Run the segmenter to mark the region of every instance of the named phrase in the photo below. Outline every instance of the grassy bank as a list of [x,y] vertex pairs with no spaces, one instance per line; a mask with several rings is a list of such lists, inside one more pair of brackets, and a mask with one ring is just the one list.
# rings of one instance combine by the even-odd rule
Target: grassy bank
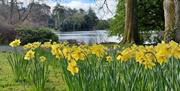
[[[13,75],[10,67],[6,58],[8,54],[9,53],[4,53],[0,52],[0,91],[33,91],[32,88],[33,86],[30,84],[26,84],[24,87],[22,83],[16,82],[13,80]],[[60,71],[56,68],[52,68],[51,66],[50,76],[48,81],[46,85],[46,91],[67,91],[66,83],[63,81],[61,71]]]

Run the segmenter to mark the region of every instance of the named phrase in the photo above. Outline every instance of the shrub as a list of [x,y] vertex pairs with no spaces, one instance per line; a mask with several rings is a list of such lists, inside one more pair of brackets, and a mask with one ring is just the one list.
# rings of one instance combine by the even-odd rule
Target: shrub
[[0,28],[0,44],[7,44],[15,39],[17,33],[16,32],[13,28],[1,27]]
[[22,44],[25,44],[34,42],[38,41],[41,42],[45,42],[50,40],[54,41],[58,41],[58,36],[55,34],[54,34],[52,30],[48,28],[19,28],[18,30],[17,28],[18,35],[17,33],[17,38],[21,40]]

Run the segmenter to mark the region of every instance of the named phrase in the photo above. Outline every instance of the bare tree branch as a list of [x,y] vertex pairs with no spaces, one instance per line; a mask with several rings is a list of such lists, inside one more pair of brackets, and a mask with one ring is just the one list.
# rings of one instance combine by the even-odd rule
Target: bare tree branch
[[[108,1],[106,0],[104,0],[102,5],[100,6],[99,10],[104,9],[102,8],[106,7],[108,11],[112,14],[113,14],[112,10],[109,8]],[[94,0],[96,1],[98,0]]]
[[26,20],[31,12],[31,10],[34,4],[34,0],[32,0],[31,4],[30,5],[29,9],[26,10],[29,10],[22,20],[20,21],[22,22]]
[[10,5],[10,14],[9,19],[9,23],[12,24],[13,11],[14,7],[14,0],[11,0]]

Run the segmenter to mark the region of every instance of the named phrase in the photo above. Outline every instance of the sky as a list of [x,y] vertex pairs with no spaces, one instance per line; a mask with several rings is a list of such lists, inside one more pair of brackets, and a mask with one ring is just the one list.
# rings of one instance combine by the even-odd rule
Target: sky
[[[85,10],[88,10],[90,6],[93,9],[98,17],[98,18],[103,19],[107,19],[112,18],[115,14],[116,7],[117,3],[116,0],[107,0],[109,9],[111,10],[109,11],[105,6],[104,8],[99,10],[100,7],[102,6],[103,0],[96,0],[96,3],[95,0],[42,0],[41,4],[42,3],[44,3],[52,7],[51,8],[52,10],[54,6],[58,3],[64,6],[69,7],[73,9],[74,8],[79,9],[81,8]],[[24,2],[24,4],[27,4],[32,1],[30,0],[18,0]]]

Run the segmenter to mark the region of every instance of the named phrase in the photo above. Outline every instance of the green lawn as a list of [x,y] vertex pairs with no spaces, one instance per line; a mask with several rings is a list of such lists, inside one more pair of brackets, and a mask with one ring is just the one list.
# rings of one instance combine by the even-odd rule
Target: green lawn
[[[30,84],[26,84],[24,87],[23,84],[16,82],[13,80],[13,75],[10,67],[6,58],[6,57],[8,54],[9,53],[4,53],[0,52],[0,91],[32,91],[32,85]],[[46,85],[46,91],[67,91],[66,83],[63,81],[61,72],[56,68],[51,68],[49,79]]]

